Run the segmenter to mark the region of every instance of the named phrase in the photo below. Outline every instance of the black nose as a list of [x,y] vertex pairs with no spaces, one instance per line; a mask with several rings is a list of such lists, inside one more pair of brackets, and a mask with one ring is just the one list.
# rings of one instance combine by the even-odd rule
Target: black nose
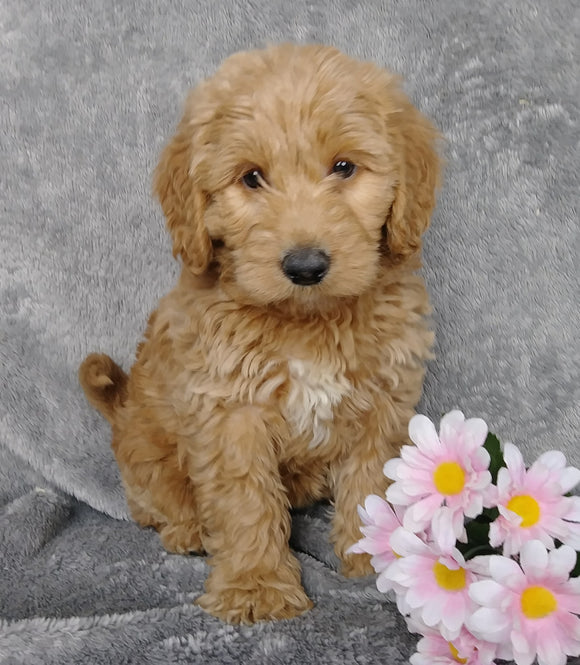
[[300,248],[289,251],[282,261],[282,269],[285,275],[295,284],[304,286],[318,284],[323,280],[328,271],[330,264],[330,259],[327,253],[320,249],[314,248]]

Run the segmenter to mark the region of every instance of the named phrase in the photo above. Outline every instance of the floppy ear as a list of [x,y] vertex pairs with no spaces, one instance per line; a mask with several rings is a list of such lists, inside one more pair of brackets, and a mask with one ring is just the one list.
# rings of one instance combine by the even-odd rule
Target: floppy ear
[[436,191],[439,181],[440,164],[435,145],[439,135],[433,125],[401,94],[401,109],[390,116],[390,124],[395,124],[394,130],[398,133],[397,141],[400,153],[399,176],[395,197],[387,223],[387,236],[386,241],[391,261],[399,262],[419,252],[421,245],[421,237],[428,227],[435,202]]
[[160,202],[167,221],[167,227],[173,239],[173,257],[180,255],[185,266],[198,276],[207,269],[212,257],[212,244],[204,222],[204,213],[206,205],[206,195],[195,181],[191,171],[193,162],[194,140],[194,126],[188,119],[189,114],[187,110],[174,136],[162,153],[154,177],[154,191]]

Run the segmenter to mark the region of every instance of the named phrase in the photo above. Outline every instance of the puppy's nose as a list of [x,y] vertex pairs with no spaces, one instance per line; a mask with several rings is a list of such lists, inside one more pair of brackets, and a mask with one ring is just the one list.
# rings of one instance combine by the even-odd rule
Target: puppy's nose
[[324,278],[328,271],[330,264],[330,258],[326,252],[320,249],[307,247],[305,248],[299,248],[289,251],[282,261],[282,269],[284,273],[294,284],[306,286],[320,283]]

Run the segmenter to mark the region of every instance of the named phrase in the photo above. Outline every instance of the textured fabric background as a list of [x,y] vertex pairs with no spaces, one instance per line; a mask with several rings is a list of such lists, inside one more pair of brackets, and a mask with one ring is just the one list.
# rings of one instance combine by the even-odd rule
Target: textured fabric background
[[355,56],[371,59],[404,75],[409,96],[437,123],[447,138],[445,183],[425,249],[425,275],[433,301],[438,334],[437,359],[430,367],[421,410],[433,418],[458,405],[467,415],[484,417],[501,438],[519,443],[530,460],[541,451],[560,447],[576,465],[580,464],[580,354],[578,193],[579,189],[580,9],[577,0],[484,0],[462,3],[451,0],[334,1],[272,0],[176,2],[89,0],[1,0],[0,9],[0,507],[0,659],[0,663],[313,663],[404,663],[414,645],[390,604],[376,593],[373,580],[346,581],[334,572],[334,560],[326,538],[328,523],[322,508],[296,516],[293,541],[303,564],[305,585],[317,604],[312,612],[293,622],[247,628],[226,627],[191,605],[208,573],[203,559],[165,555],[154,535],[121,520],[127,513],[104,421],[86,405],[75,378],[79,362],[90,350],[103,350],[128,366],[147,316],[177,275],[160,211],[150,197],[151,174],[161,148],[177,122],[186,92],[233,51],[283,40],[329,42]]

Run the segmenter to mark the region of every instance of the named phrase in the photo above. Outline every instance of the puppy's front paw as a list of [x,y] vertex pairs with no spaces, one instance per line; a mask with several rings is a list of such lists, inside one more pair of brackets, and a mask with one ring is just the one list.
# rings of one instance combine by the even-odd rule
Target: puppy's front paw
[[365,553],[363,554],[348,554],[342,559],[341,572],[345,577],[361,577],[374,574],[374,570],[370,562],[371,556]]
[[229,623],[238,623],[251,624],[258,621],[269,620],[289,619],[299,615],[310,609],[313,605],[301,587],[272,581],[271,585],[258,582],[255,588],[241,588],[237,587],[215,588],[209,591],[197,599],[196,603],[209,613]]

